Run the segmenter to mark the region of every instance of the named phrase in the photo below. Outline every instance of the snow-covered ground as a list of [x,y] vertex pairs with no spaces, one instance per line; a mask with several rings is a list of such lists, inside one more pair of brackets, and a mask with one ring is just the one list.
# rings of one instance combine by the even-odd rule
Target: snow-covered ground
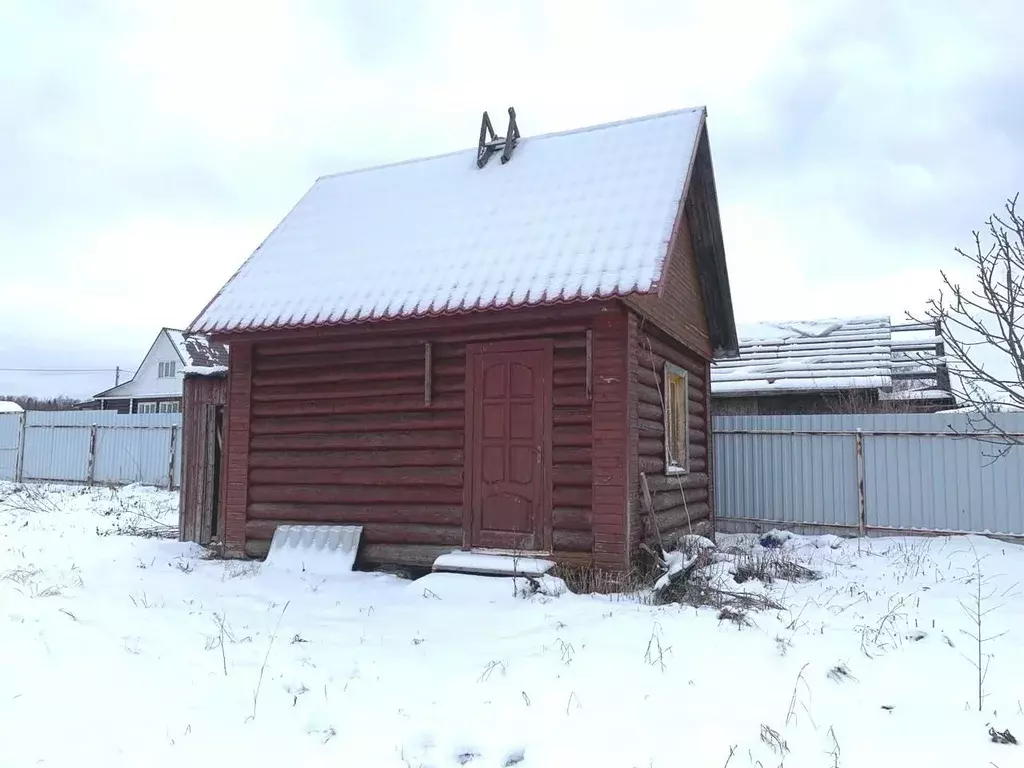
[[[216,765],[556,767],[871,766],[955,767],[1024,765],[1024,747],[990,743],[989,725],[1024,738],[1024,547],[976,537],[855,541],[796,537],[784,541],[786,553],[825,574],[822,580],[801,583],[775,582],[765,590],[786,608],[752,614],[753,627],[719,620],[714,609],[646,605],[643,601],[600,596],[517,597],[510,579],[437,574],[412,582],[381,574],[356,573],[331,579],[274,573],[255,564],[205,560],[198,548],[168,540],[120,535],[140,515],[173,524],[177,499],[164,492],[134,486],[120,491],[0,486],[0,766],[197,766]],[[976,627],[967,614],[978,598],[976,555],[980,560],[984,636],[999,636],[984,645],[984,711],[978,712]],[[759,550],[752,537],[723,537],[732,545]]]

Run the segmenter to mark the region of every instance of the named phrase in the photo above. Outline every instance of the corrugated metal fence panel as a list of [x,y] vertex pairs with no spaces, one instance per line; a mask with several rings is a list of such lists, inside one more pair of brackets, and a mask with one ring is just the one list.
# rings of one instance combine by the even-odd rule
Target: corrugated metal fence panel
[[14,480],[16,476],[22,419],[23,415],[19,413],[2,413],[0,417],[0,480]]
[[[1024,535],[1024,447],[1011,448],[1005,456],[999,457],[1001,446],[988,441],[961,436],[975,433],[967,415],[955,414],[918,417],[907,415],[876,417],[872,428],[879,431],[903,433],[924,432],[954,432],[942,436],[914,435],[865,435],[865,501],[869,527],[994,533]],[[1002,414],[995,417],[1006,432],[1024,433],[1024,414]]]
[[[866,526],[870,529],[983,532],[1024,535],[1024,447],[1016,447],[997,460],[1000,446],[974,437],[970,416],[959,414],[867,414],[857,415],[728,416],[715,418],[715,479],[718,517],[724,519],[857,528],[859,520],[855,431],[862,431]],[[1006,432],[1024,434],[1024,414],[1003,414],[993,417]]]
[[133,482],[166,487],[171,470],[170,451],[173,431],[176,455],[172,474],[174,485],[177,486],[180,469],[180,455],[178,443],[178,426],[121,427],[99,426],[97,430],[96,458],[94,472],[94,481],[98,483],[118,483]]
[[718,516],[793,523],[816,522],[837,526],[857,526],[858,506],[856,487],[856,458],[853,442],[848,438],[826,434],[814,435],[758,434],[761,430],[785,431],[795,429],[820,430],[819,416],[732,416],[716,418],[714,442],[715,457],[716,507]]
[[34,480],[77,482],[85,482],[87,478],[87,459],[89,450],[90,426],[48,424],[42,425],[33,425],[30,413],[25,440],[23,477],[25,481]]
[[90,478],[89,454],[95,427],[95,443],[91,470],[93,482],[119,484],[138,482],[166,487],[170,470],[170,447],[173,433],[175,456],[173,468],[173,482],[176,488],[180,483],[181,441],[181,414],[122,415],[110,412],[93,411],[71,412],[29,412],[24,452],[24,479],[60,482],[87,482]]

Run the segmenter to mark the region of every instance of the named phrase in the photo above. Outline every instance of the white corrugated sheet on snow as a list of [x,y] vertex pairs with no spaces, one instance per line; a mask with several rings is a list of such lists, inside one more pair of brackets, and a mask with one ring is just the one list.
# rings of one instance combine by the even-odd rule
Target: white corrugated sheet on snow
[[937,388],[936,367],[946,363],[936,352],[941,340],[930,326],[913,323],[893,325],[889,317],[876,316],[773,323],[739,324],[739,358],[719,361],[712,367],[712,393],[719,396],[867,389],[885,390],[890,398],[925,399],[948,397],[950,393]]
[[703,122],[704,109],[689,109],[612,124],[520,140],[509,164],[495,156],[480,170],[474,150],[320,178],[192,325],[194,331],[207,332],[334,323],[648,292],[657,287],[673,226]]

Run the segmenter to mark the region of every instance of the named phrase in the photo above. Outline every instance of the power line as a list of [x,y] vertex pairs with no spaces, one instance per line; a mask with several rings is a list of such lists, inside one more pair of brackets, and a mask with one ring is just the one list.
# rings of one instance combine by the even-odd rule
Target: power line
[[[113,374],[118,372],[118,369],[98,369],[76,368],[0,368],[0,372],[42,373],[73,374],[91,374],[104,373]],[[127,369],[120,369],[121,374],[127,374],[132,373]]]

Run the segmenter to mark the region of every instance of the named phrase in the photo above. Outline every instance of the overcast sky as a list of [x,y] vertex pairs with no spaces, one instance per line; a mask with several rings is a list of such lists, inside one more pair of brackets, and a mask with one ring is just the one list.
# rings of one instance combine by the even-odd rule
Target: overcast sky
[[[326,173],[475,146],[480,113],[515,106],[525,136],[695,105],[706,105],[735,310],[740,322],[883,313],[901,316],[938,291],[938,269],[958,267],[952,250],[1024,183],[1024,47],[1020,43],[1024,4],[1010,0],[911,2],[507,2],[344,2],[0,0],[0,368],[131,368],[139,362],[161,326],[186,326],[317,177]],[[113,383],[113,376],[0,372],[0,392],[86,396]]]

